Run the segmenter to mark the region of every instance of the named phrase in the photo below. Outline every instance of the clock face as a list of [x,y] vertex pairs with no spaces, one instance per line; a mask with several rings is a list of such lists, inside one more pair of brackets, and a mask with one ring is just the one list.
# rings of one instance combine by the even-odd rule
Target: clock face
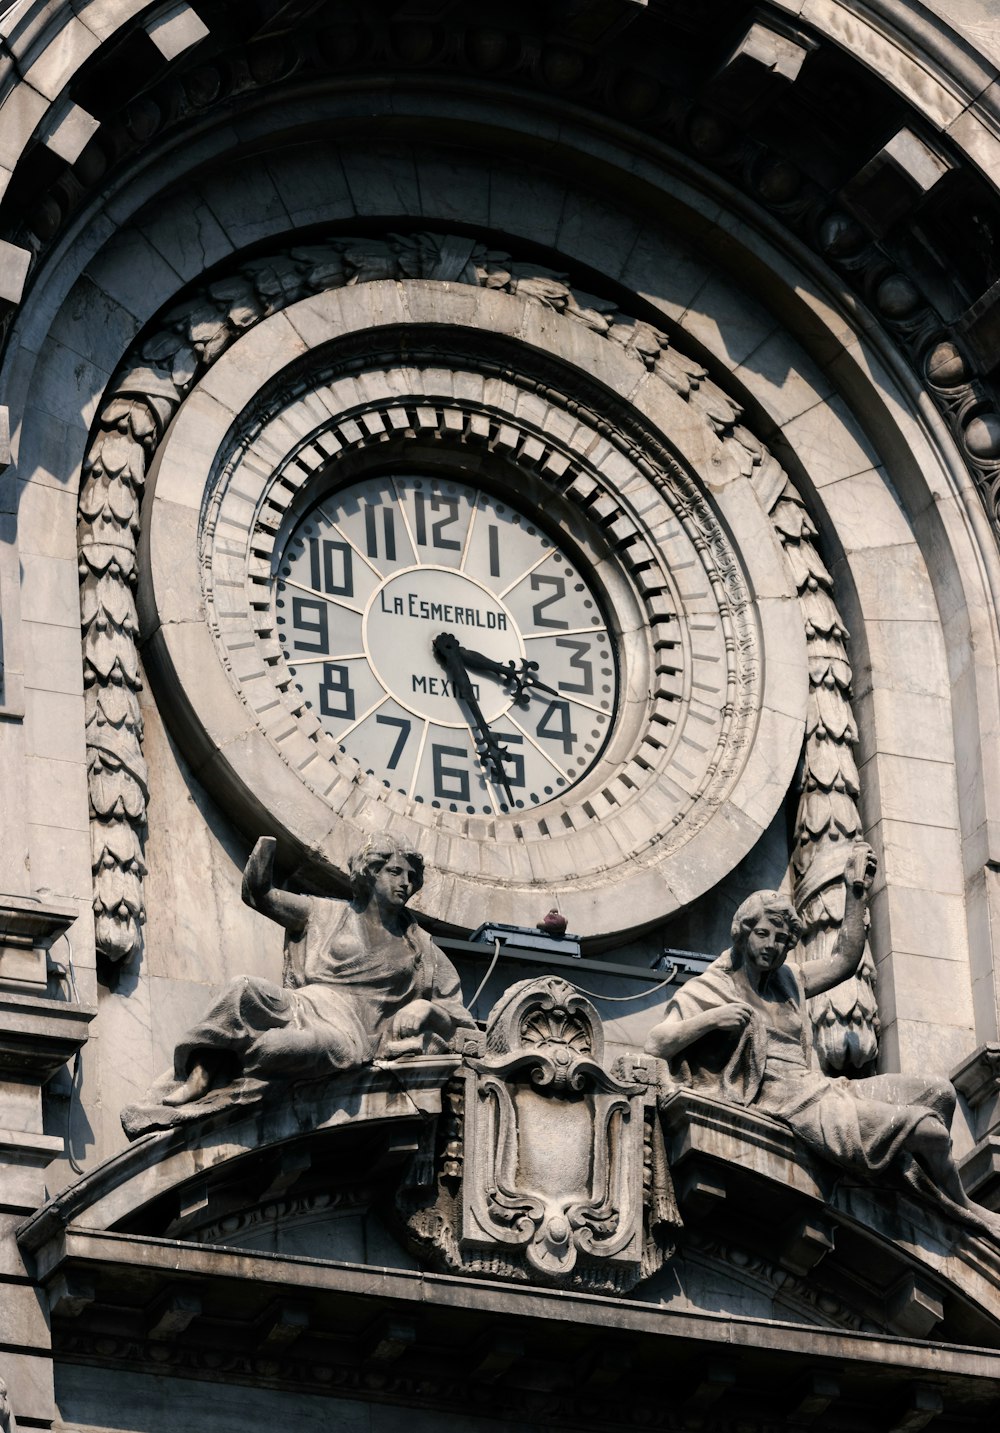
[[611,732],[618,703],[618,665],[614,640],[599,595],[564,547],[510,503],[446,477],[392,474],[373,477],[327,495],[296,524],[275,562],[275,620],[281,648],[298,691],[340,750],[388,787],[418,803],[453,812],[490,815],[539,806],[565,793],[594,767]]

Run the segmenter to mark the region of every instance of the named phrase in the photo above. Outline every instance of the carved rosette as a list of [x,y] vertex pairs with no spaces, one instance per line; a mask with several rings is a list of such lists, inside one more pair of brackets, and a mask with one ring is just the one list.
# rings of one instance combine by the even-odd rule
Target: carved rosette
[[662,1267],[673,1252],[672,1232],[681,1225],[655,1113],[653,1061],[629,1060],[627,1070],[606,1068],[601,1020],[590,1001],[565,980],[548,977],[519,983],[506,992],[490,1014],[484,1055],[467,1057],[461,1082],[438,1140],[434,1169],[418,1157],[419,1172],[404,1191],[401,1205],[412,1240],[444,1268],[606,1292],[624,1292]]

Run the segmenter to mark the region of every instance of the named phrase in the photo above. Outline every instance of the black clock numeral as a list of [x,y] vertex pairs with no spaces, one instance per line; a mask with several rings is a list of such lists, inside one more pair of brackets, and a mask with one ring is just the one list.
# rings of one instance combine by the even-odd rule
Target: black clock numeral
[[309,538],[311,586],[331,596],[353,597],[354,593],[353,572],[353,554],[348,543],[333,540]]
[[[319,700],[321,713],[325,716],[353,721],[355,717],[356,708],[354,692],[350,685],[348,669],[346,665],[334,663],[323,663],[323,681],[319,689]],[[331,700],[332,695],[340,698],[339,705],[335,707]]]
[[[504,757],[503,764],[504,772],[507,784],[511,787],[525,788],[525,765],[524,756],[519,752],[510,752]],[[497,738],[500,746],[507,749],[510,745],[523,743],[523,734],[517,733],[497,732]]]
[[[461,541],[457,538],[445,538],[444,529],[459,521],[459,501],[436,494],[430,499],[430,507],[433,512],[445,511],[448,515],[431,523],[431,546],[439,550],[461,551]],[[419,546],[427,547],[427,535],[426,500],[423,492],[416,492],[414,496],[416,523],[416,541]]]
[[[295,650],[325,655],[329,653],[329,609],[323,601],[315,599],[292,597],[292,624],[295,631],[313,635],[318,639],[314,642],[308,642],[295,637],[293,643]],[[311,611],[316,613],[316,620],[311,620],[307,614]]]
[[412,722],[408,719],[379,714],[375,717],[378,724],[399,728],[399,732],[387,763],[387,769],[392,770],[396,769],[412,728]]
[[590,651],[590,643],[577,641],[567,638],[555,639],[555,646],[571,650],[570,667],[582,673],[582,681],[575,683],[562,681],[558,682],[558,689],[563,692],[569,692],[581,695],[590,695],[594,694],[593,663],[584,659],[584,655]]
[[492,577],[499,578],[501,574],[499,551],[499,528],[494,524],[490,524],[488,528],[489,570]]
[[[444,764],[448,758],[458,758],[467,762],[468,754],[464,749],[432,743],[432,754],[434,795],[437,799],[466,803],[470,801],[470,783],[468,770],[464,767]],[[446,786],[447,782],[455,783],[451,790]]]
[[545,609],[565,598],[565,580],[562,576],[532,573],[530,580],[531,589],[536,592],[547,586],[554,589],[551,595],[534,604],[531,609],[535,627],[554,629],[565,629],[569,627],[569,621],[543,616]]
[[382,511],[382,542],[385,560],[392,562],[396,560],[395,515],[394,510],[388,506],[379,508],[366,504],[365,511],[367,556],[378,561],[379,555],[379,543],[376,513]]
[[562,701],[552,701],[547,706],[536,728],[536,735],[541,738],[561,742],[563,754],[570,755],[577,738],[572,730],[569,703]]

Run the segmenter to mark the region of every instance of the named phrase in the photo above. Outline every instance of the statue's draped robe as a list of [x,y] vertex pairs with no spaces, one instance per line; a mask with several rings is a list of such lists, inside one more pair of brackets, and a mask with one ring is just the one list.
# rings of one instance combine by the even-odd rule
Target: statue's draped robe
[[881,1174],[903,1153],[913,1129],[931,1112],[949,1124],[954,1096],[945,1081],[890,1074],[857,1080],[826,1076],[817,1068],[805,998],[798,969],[787,964],[770,974],[762,991],[757,991],[741,965],[734,966],[728,951],[699,976],[684,985],[668,1005],[666,1015],[685,1019],[739,1001],[750,1005],[754,1014],[739,1036],[716,1031],[691,1044],[672,1061],[673,1074],[684,1083],[737,1104],[771,1115],[789,1126],[810,1149],[863,1175]]
[[[274,1078],[315,1078],[364,1065],[386,1053],[395,1016],[414,1001],[427,1000],[457,1028],[474,1024],[463,1003],[456,969],[407,911],[403,935],[375,928],[348,902],[310,896],[305,926],[287,939],[284,985],[249,976],[238,977],[222,988],[203,1017],[176,1046],[173,1070],[156,1081],[143,1104],[123,1111],[123,1123],[130,1136],[230,1106],[258,1100]],[[203,1097],[175,1108],[163,1102],[184,1083],[196,1060],[221,1067],[223,1082]],[[428,1031],[423,1041],[424,1053],[438,1053],[450,1048],[447,1041]]]

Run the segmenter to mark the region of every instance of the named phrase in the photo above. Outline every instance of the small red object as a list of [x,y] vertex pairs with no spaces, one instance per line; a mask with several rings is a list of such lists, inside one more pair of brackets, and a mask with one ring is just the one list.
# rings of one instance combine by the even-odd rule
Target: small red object
[[557,909],[551,909],[543,919],[538,922],[536,928],[548,934],[560,936],[565,933],[567,926],[567,919]]

